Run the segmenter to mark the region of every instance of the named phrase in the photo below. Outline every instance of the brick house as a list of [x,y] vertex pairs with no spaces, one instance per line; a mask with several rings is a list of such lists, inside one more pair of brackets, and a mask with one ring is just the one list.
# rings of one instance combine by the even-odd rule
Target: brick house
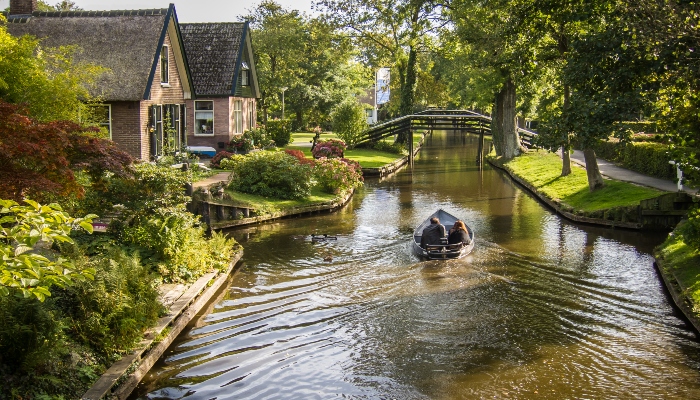
[[[173,3],[167,9],[136,10],[37,12],[37,0],[11,0],[7,21],[8,32],[16,36],[27,34],[40,38],[44,47],[77,45],[76,61],[105,66],[109,71],[101,76],[92,94],[102,101],[96,106],[104,117],[103,123],[115,143],[137,159],[150,160],[167,152],[183,148],[188,145],[220,148],[219,143],[228,141],[233,134],[242,132],[255,124],[256,110],[255,98],[259,96],[247,24],[186,24],[189,49],[195,60],[196,76],[192,74],[180,24]],[[195,101],[195,86],[202,95],[202,102]],[[223,89],[227,78],[228,90]]]
[[194,122],[187,125],[187,143],[193,146],[211,146],[221,151],[232,138],[256,126],[256,100],[260,95],[251,42],[249,24],[245,23],[203,23],[181,24],[180,27],[192,77],[195,93],[195,99],[187,100],[187,120]]

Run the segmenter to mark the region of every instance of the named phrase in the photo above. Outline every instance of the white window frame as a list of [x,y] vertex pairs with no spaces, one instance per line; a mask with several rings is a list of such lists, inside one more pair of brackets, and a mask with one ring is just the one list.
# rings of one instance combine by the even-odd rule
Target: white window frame
[[243,61],[241,67],[242,67],[241,74],[241,86],[250,86],[250,71],[247,62]]
[[234,100],[233,105],[234,133],[243,133],[243,101],[239,99],[240,100]]
[[165,86],[169,86],[169,45],[163,45],[161,49],[160,60],[161,84],[161,85]]
[[[193,109],[194,115],[194,136],[200,136],[209,137],[214,136],[214,100],[195,100]],[[211,117],[211,121],[212,126],[211,133],[197,133],[199,132],[197,124],[198,124],[198,120],[197,116],[198,112],[204,112],[211,113],[212,119]],[[197,110],[197,103],[211,103],[211,110]]]

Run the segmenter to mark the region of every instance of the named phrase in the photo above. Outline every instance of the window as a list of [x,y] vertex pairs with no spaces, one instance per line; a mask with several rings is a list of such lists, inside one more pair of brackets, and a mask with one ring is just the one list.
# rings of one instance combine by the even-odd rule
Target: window
[[366,109],[366,115],[368,118],[372,118],[374,114],[374,110],[372,109]]
[[242,100],[234,100],[233,107],[234,126],[235,130],[234,133],[243,133],[243,121],[242,104]]
[[105,138],[112,139],[111,118],[111,105],[107,104],[91,104],[80,111],[80,121],[89,124],[97,126],[105,131]]
[[168,46],[163,46],[161,50],[160,60],[161,72],[161,84],[166,85],[169,83],[169,61]]
[[241,73],[241,85],[244,86],[249,86],[250,84],[250,78],[249,74],[250,72],[248,64],[244,61],[243,60],[241,67],[242,68]]
[[195,101],[195,106],[194,115],[195,122],[194,126],[195,130],[195,135],[214,135],[213,124],[213,120],[214,116],[213,109],[213,101]]

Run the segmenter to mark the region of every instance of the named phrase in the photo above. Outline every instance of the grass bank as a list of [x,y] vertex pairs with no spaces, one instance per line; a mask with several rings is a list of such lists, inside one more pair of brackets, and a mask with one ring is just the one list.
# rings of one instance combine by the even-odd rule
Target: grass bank
[[[354,149],[349,149],[345,151],[345,157],[352,160],[359,162],[362,168],[378,168],[390,164],[404,156],[398,154],[366,148],[358,148]],[[306,157],[312,158],[310,143],[313,139],[314,133],[296,132],[292,134],[293,141],[284,149],[293,149],[302,151]],[[326,132],[321,135],[321,140],[336,139],[338,138],[333,132]],[[418,144],[422,136],[417,134],[414,137],[414,149]],[[393,142],[393,138],[389,138],[384,141]]]
[[654,254],[661,273],[667,282],[678,284],[668,288],[673,293],[675,289],[674,300],[694,324],[696,329],[700,330],[700,251],[686,244],[681,235],[670,234],[666,241],[656,248]]
[[664,193],[656,189],[644,187],[625,182],[605,179],[606,187],[590,193],[585,169],[572,164],[572,173],[565,177],[561,176],[562,161],[557,155],[549,152],[537,151],[524,154],[502,165],[514,174],[529,183],[539,192],[553,201],[567,208],[589,212],[604,210],[620,207],[636,205],[642,200],[655,197]]
[[314,187],[308,197],[301,199],[289,200],[267,197],[235,191],[228,189],[225,192],[230,200],[226,202],[235,206],[252,208],[262,213],[274,213],[288,210],[296,208],[326,203],[331,202],[343,196],[343,194],[331,194],[323,192],[320,187]]

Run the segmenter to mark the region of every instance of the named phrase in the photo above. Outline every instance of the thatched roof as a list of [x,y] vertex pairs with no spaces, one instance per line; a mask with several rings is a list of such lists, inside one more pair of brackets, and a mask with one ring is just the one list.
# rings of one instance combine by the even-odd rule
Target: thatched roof
[[103,75],[94,95],[99,95],[105,101],[135,101],[142,100],[147,92],[155,58],[159,51],[159,44],[165,28],[170,9],[155,9],[151,10],[42,12],[35,12],[30,16],[9,16],[7,25],[8,31],[15,36],[28,34],[41,38],[43,46],[54,47],[66,45],[76,45],[81,48],[76,55],[77,61],[101,65],[108,68],[112,71]]
[[232,96],[235,90],[234,79],[236,79],[237,67],[240,60],[239,54],[243,48],[242,44],[246,25],[245,23],[195,23],[191,24],[180,24],[180,28],[195,90],[196,96]]

